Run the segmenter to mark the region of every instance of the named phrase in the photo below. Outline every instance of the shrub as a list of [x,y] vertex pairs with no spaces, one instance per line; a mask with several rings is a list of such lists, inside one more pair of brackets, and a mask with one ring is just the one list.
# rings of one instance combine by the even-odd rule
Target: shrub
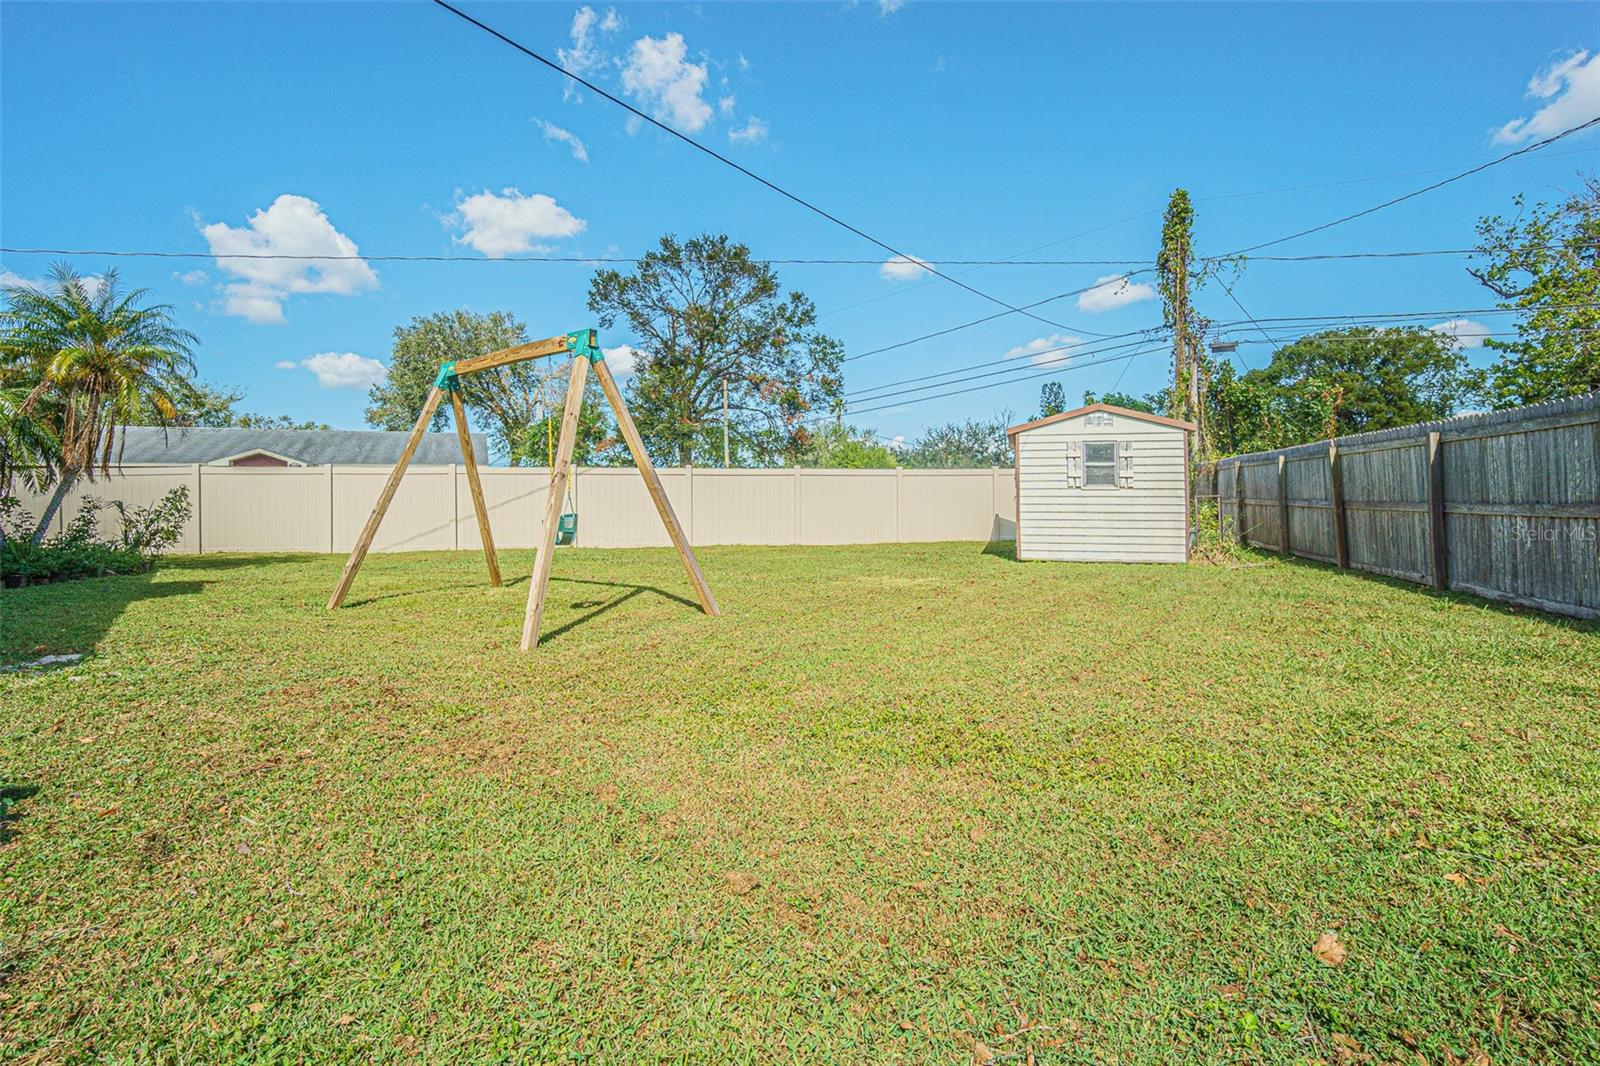
[[1246,558],[1249,550],[1240,545],[1232,530],[1222,531],[1218,504],[1213,500],[1199,500],[1195,508],[1191,560],[1196,562],[1215,563],[1236,563]]
[[[130,542],[125,532],[122,543],[108,543],[98,537],[98,523],[103,504],[93,497],[87,498],[63,531],[36,544],[31,541],[33,519],[14,497],[0,498],[0,528],[6,536],[0,547],[0,576],[8,586],[105,575],[138,573],[149,568],[154,551],[148,553]],[[163,541],[162,528],[158,522],[152,539],[162,547],[170,545],[170,539]],[[188,504],[186,493],[180,501],[185,521]],[[149,510],[166,507],[172,497],[166,498]]]
[[179,540],[192,514],[188,486],[180,486],[171,490],[154,504],[130,510],[120,501],[113,501],[121,520],[121,540],[123,547],[132,549],[149,557],[159,556]]

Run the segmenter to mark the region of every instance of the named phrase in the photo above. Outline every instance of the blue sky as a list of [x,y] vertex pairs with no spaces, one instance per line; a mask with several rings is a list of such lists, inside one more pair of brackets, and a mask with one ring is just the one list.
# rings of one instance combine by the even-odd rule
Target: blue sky
[[[726,231],[766,258],[865,258],[863,266],[782,266],[781,281],[814,297],[826,328],[854,354],[992,313],[992,304],[915,269],[884,270],[881,251],[625,114],[429,4],[6,4],[0,10],[4,152],[0,172],[0,226],[6,246],[184,251],[196,260],[118,259],[125,281],[154,290],[200,338],[201,377],[246,391],[245,409],[361,426],[366,380],[387,357],[393,328],[413,315],[458,307],[513,310],[537,337],[585,326],[589,265],[509,262],[504,254],[632,255],[668,232]],[[469,4],[468,10],[537,50],[562,55],[611,90],[900,249],[931,261],[1002,258],[1049,244],[1028,259],[1152,259],[1167,193],[1180,184],[1196,197],[1198,250],[1212,255],[1291,233],[1400,194],[1600,113],[1600,23],[1592,4],[1256,5],[955,4],[876,4]],[[1508,210],[1513,193],[1555,199],[1600,161],[1600,137],[1592,131],[1379,214],[1273,249],[1288,254],[1467,247],[1479,215]],[[1249,265],[1234,292],[1256,318],[1489,308],[1492,302],[1454,257]],[[1159,323],[1159,305],[1130,284],[1039,308],[1064,329],[1016,316],[848,363],[846,392]],[[949,419],[1035,410],[1040,380],[1009,381],[998,388],[864,413],[853,420],[894,438]],[[1088,285],[1125,267],[987,266],[961,278],[1016,305]],[[219,265],[210,253],[249,249],[473,256],[473,262]],[[1068,392],[1159,388],[1169,364],[1158,352],[1059,374]],[[0,266],[12,278],[39,278],[50,258],[6,253]],[[1217,321],[1242,317],[1215,285],[1199,303]],[[80,255],[73,265],[95,275],[113,261]],[[1246,343],[1239,356],[1259,366],[1271,349]]]

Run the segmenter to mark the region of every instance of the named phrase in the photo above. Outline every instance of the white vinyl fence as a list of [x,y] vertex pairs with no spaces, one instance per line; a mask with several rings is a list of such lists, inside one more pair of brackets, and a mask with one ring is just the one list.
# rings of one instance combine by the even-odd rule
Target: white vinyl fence
[[[839,470],[659,468],[659,473],[677,514],[694,544],[834,544],[1014,539],[1013,470]],[[137,507],[156,501],[171,488],[187,485],[194,513],[176,552],[349,552],[390,470],[381,466],[237,467],[183,466],[126,466],[75,487],[51,531],[62,529],[88,495]],[[464,467],[411,466],[374,542],[374,551],[477,549],[480,544]],[[574,484],[580,547],[668,546],[669,542],[637,471],[630,468],[580,468]],[[546,468],[479,468],[497,547],[530,548],[537,537],[550,481]],[[46,500],[17,487],[24,508],[40,515]],[[116,529],[117,513],[109,507],[100,520],[108,536]]]

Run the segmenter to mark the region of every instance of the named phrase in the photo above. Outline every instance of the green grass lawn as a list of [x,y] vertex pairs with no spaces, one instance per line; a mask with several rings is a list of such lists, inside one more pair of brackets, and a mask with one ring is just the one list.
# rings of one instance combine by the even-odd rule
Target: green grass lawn
[[1245,567],[1019,564],[977,543],[835,548],[708,548],[701,560],[727,614],[701,616],[670,551],[564,551],[557,560],[543,647],[531,657],[516,650],[531,554],[506,552],[507,587],[490,590],[472,553],[372,556],[342,612],[321,609],[343,560],[326,556],[173,558],[153,574],[2,592],[4,661],[88,650],[76,667],[0,677],[0,783],[10,801],[0,865],[0,1060],[201,1061],[344,1059],[954,1062],[1394,1061],[1593,1062],[1600,1059],[1600,649],[1596,627],[1263,556]]

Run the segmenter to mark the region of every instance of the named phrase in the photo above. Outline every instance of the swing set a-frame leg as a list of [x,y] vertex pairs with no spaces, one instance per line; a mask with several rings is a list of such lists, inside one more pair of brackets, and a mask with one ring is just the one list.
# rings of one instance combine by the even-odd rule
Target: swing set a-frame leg
[[418,447],[430,421],[443,397],[445,390],[436,384],[429,392],[417,421],[372,511],[355,544],[327,606],[328,611],[336,609],[341,605],[353,582],[408,466]]
[[631,451],[635,464],[646,483],[648,491],[687,573],[701,607],[706,615],[717,616],[722,613],[702,572],[687,537],[674,512],[669,499],[645,448],[618,386],[606,363],[602,359],[595,362],[595,371],[600,384],[615,413],[621,432]]
[[580,354],[573,359],[549,494],[528,595],[520,646],[523,651],[531,651],[537,646],[539,631],[553,560],[556,533],[566,488],[571,474],[571,465],[589,364],[589,360]]
[[485,555],[491,586],[500,588],[502,580],[488,515],[464,405],[458,390],[451,389],[450,398],[470,493],[473,503],[480,539]]

